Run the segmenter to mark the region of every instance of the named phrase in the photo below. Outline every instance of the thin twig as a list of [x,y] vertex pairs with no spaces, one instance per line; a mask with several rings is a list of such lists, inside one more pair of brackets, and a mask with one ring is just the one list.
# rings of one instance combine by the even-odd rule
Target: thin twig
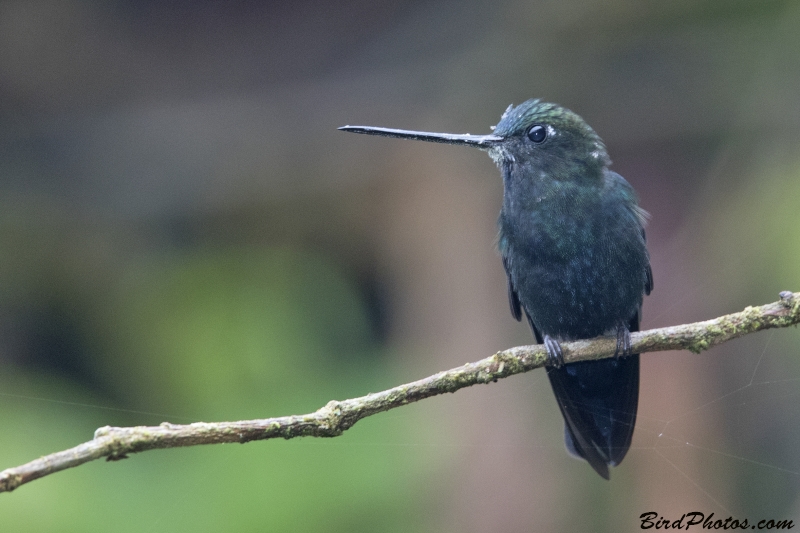
[[[0,492],[7,492],[36,479],[104,457],[108,460],[124,459],[129,454],[154,449],[221,443],[242,443],[279,437],[287,439],[304,436],[333,437],[340,435],[362,418],[430,397],[451,392],[480,383],[487,383],[544,366],[547,357],[541,344],[513,348],[499,352],[490,357],[380,392],[344,401],[333,401],[311,414],[255,420],[181,425],[166,423],[152,427],[102,427],[96,431],[93,439],[70,449],[45,456],[23,465],[0,472]],[[748,307],[740,312],[701,322],[632,333],[632,353],[687,349],[697,354],[717,344],[760,330],[800,324],[800,293],[783,291],[778,302],[758,307]],[[616,349],[616,338],[599,337],[595,339],[561,343],[564,359],[568,362],[612,357]]]

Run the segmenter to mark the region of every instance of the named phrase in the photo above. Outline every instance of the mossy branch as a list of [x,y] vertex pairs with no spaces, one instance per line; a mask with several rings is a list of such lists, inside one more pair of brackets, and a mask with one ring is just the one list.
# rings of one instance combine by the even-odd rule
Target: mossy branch
[[[459,390],[476,384],[487,383],[544,366],[546,359],[545,349],[540,345],[517,347],[498,352],[490,357],[380,392],[344,401],[333,401],[311,414],[245,421],[178,425],[165,422],[155,427],[102,427],[96,431],[93,439],[70,449],[48,455],[20,466],[0,471],[0,492],[10,492],[21,485],[50,474],[105,457],[109,460],[125,459],[129,454],[155,449],[222,443],[238,443],[275,438],[287,439],[304,436],[333,437],[340,435],[363,418],[430,397]],[[781,292],[779,301],[759,307],[748,307],[740,312],[701,322],[632,333],[632,352],[637,353],[686,349],[698,353],[723,342],[761,330],[800,324],[800,293]],[[562,343],[564,359],[568,362],[613,357],[616,347],[616,338],[599,337],[594,339]]]

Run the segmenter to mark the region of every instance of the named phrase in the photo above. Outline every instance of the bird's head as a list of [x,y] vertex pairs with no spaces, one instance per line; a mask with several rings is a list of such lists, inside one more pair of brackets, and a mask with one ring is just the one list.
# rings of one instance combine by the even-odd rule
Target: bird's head
[[556,104],[543,102],[534,99],[525,102],[516,107],[509,106],[494,129],[494,135],[503,139],[488,148],[489,153],[499,166],[505,165],[530,167],[529,171],[544,172],[556,178],[566,179],[570,177],[598,175],[610,162],[604,143],[589,125],[579,116],[571,111]]

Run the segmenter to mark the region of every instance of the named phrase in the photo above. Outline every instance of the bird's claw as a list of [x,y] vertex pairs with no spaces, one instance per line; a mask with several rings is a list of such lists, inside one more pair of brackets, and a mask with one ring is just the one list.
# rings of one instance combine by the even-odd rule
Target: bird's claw
[[615,359],[621,356],[630,356],[632,352],[631,347],[631,335],[629,329],[624,325],[617,326],[616,337],[616,347],[614,355]]
[[547,352],[547,365],[557,368],[561,368],[565,363],[562,350],[559,342],[547,335],[544,336],[544,345]]

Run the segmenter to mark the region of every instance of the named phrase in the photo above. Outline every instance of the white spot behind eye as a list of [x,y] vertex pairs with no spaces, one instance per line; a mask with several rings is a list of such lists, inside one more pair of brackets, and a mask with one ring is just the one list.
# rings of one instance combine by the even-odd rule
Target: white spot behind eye
[[547,125],[547,130],[548,136],[553,136],[556,134],[556,130],[550,125]]

